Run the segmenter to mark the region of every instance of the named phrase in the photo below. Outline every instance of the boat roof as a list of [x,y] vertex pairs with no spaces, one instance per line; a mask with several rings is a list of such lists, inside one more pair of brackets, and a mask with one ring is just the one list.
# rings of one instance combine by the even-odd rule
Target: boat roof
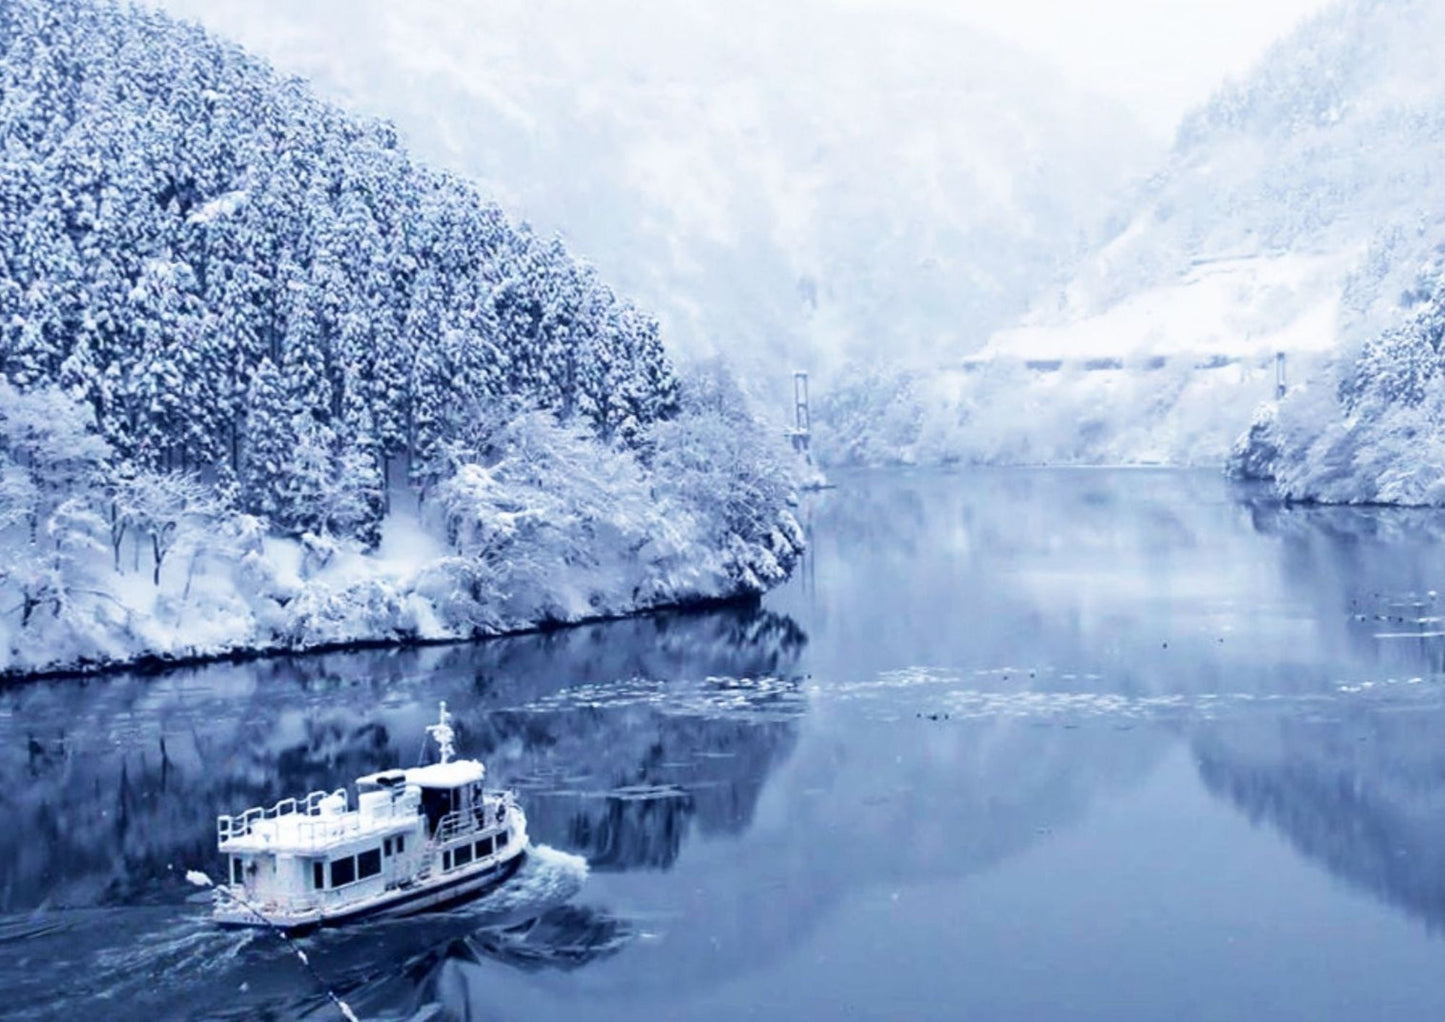
[[413,768],[383,771],[357,778],[357,784],[373,784],[382,785],[402,782],[426,788],[453,788],[484,780],[485,766],[477,760],[455,760],[445,763],[439,763]]

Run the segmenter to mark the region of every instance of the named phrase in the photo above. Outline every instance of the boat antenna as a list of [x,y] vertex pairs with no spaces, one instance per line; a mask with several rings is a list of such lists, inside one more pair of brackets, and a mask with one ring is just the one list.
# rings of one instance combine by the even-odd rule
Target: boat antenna
[[444,764],[450,761],[455,752],[454,739],[455,735],[451,723],[452,716],[447,710],[444,699],[440,704],[439,722],[425,728],[439,746],[440,762]]

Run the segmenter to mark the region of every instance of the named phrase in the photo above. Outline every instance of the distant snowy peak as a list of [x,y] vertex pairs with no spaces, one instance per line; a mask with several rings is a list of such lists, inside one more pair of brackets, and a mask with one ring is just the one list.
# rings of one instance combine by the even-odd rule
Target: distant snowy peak
[[845,356],[905,358],[925,364],[972,348],[1024,309],[1035,290],[1090,240],[1112,197],[1157,151],[1127,115],[1072,88],[1032,60],[953,21],[819,2],[718,4],[612,0],[581,4],[536,0],[467,5],[428,0],[403,7],[377,0],[327,0],[302,6],[280,0],[162,0],[169,9],[199,18],[353,103],[394,119],[418,150],[468,175],[546,232],[561,231],[609,277],[662,313],[666,333],[684,354],[719,351],[762,365],[822,364]]

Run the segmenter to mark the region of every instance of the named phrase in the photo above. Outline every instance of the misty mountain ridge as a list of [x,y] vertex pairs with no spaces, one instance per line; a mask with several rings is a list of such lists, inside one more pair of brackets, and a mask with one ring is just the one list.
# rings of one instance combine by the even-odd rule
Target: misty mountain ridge
[[391,118],[418,151],[468,176],[546,233],[559,230],[608,277],[659,315],[672,350],[681,356],[721,352],[766,377],[799,366],[822,371],[853,358],[930,366],[971,351],[1024,310],[1038,286],[1090,245],[1111,200],[1157,149],[1124,112],[1077,91],[1034,60],[954,21],[810,3],[712,5],[697,3],[496,3],[484,8],[425,3],[401,9],[379,2],[313,5],[165,0],[168,10],[196,17],[314,80],[322,91]]
[[1222,87],[1206,105],[1185,117],[1166,165],[1143,187],[1137,209],[1123,230],[1082,267],[1068,290],[1070,314],[1096,314],[1145,287],[1177,283],[1201,263],[1229,258],[1340,257],[1339,274],[1325,288],[1339,292],[1342,336],[1355,337],[1389,319],[1425,254],[1445,233],[1445,174],[1439,170],[1445,133],[1445,9],[1422,0],[1355,0],[1333,6],[1273,46],[1250,76]]
[[[907,383],[911,413],[873,407],[854,393],[843,397],[851,409],[836,446],[840,455],[888,453],[915,461],[1220,463],[1259,405],[1275,398],[1276,353],[1284,353],[1286,385],[1330,374],[1330,366],[1398,319],[1417,292],[1416,273],[1445,237],[1445,11],[1419,0],[1351,0],[1313,17],[1271,48],[1250,74],[1221,88],[1207,104],[1185,117],[1168,158],[1114,217],[1112,235],[1081,259],[1063,287],[1042,287],[1026,317],[991,336],[978,368]],[[1060,372],[1025,371],[1025,364],[1059,366]],[[872,443],[872,421],[890,438]]]

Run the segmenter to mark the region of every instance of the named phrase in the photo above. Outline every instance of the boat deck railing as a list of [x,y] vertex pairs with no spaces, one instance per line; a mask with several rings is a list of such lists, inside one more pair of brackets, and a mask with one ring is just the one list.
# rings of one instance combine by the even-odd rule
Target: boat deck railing
[[227,921],[242,922],[273,922],[277,916],[295,916],[313,912],[322,908],[324,903],[323,892],[308,892],[304,894],[272,894],[258,900],[241,885],[225,885],[226,895],[218,903],[213,912],[216,918]]
[[254,832],[259,822],[293,816],[318,817],[323,816],[321,806],[323,801],[334,796],[339,797],[344,812],[347,805],[347,791],[343,788],[331,792],[323,791],[313,791],[303,798],[285,798],[269,807],[259,806],[250,808],[240,815],[221,815],[217,817],[218,840],[223,841],[247,836]]
[[[394,820],[413,818],[418,810],[414,801],[396,799],[358,811],[348,809],[346,789],[338,789],[332,792],[315,791],[300,799],[286,798],[269,807],[254,807],[237,816],[223,815],[217,817],[218,844],[255,835],[275,846],[311,848],[332,842]],[[323,807],[323,803],[334,799],[330,805],[340,805],[340,812]]]
[[514,795],[508,791],[487,791],[482,805],[464,810],[457,810],[443,816],[438,822],[433,839],[435,843],[439,845],[466,834],[484,831],[502,824],[515,804]]

